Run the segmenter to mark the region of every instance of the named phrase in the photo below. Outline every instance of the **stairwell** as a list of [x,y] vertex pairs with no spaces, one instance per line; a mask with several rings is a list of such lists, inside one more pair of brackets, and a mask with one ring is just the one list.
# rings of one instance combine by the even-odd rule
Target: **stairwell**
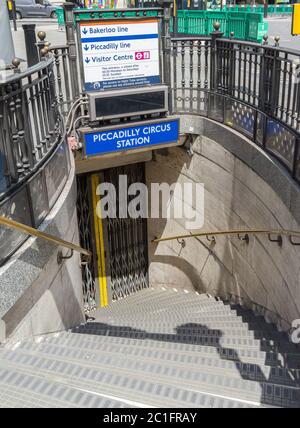
[[0,349],[0,407],[181,407],[243,408],[256,407],[300,407],[300,348],[290,342],[286,334],[278,332],[273,325],[267,323],[264,319],[241,307],[228,305],[210,295],[159,288],[143,290],[94,313],[87,323],[69,331],[36,338],[36,342],[26,341],[16,344],[8,344]]

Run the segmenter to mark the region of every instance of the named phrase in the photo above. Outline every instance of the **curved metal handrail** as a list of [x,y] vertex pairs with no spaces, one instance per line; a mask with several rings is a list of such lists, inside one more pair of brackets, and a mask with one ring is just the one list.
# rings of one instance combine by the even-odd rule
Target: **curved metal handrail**
[[260,44],[256,42],[247,41],[239,39],[234,39],[223,37],[219,39],[219,40],[223,42],[228,42],[234,44],[242,45],[248,47],[252,47],[266,49],[293,55],[298,56],[300,55],[300,49],[295,49],[277,46],[275,46],[268,44]]
[[13,229],[18,231],[47,241],[55,245],[64,247],[68,249],[79,253],[87,257],[87,261],[91,260],[92,254],[91,252],[77,245],[67,241],[63,240],[62,239],[38,230],[31,227],[15,221],[2,216],[0,216],[0,225]]
[[22,79],[32,75],[41,71],[48,67],[48,66],[54,62],[54,60],[51,56],[50,58],[45,58],[41,61],[35,65],[32,66],[23,71],[18,72],[9,76],[4,80],[0,82],[0,86],[4,86],[8,84],[13,83],[16,81],[20,81]]
[[206,232],[192,233],[188,234],[157,238],[152,239],[152,243],[156,243],[176,240],[193,238],[202,237],[210,238],[211,237],[230,235],[235,235],[237,236],[242,235],[246,236],[247,235],[267,235],[271,236],[275,235],[280,236],[282,235],[290,237],[290,241],[293,245],[298,245],[291,241],[293,237],[300,237],[300,231],[296,231],[280,229],[241,229],[239,230],[218,231],[210,232],[212,231]]

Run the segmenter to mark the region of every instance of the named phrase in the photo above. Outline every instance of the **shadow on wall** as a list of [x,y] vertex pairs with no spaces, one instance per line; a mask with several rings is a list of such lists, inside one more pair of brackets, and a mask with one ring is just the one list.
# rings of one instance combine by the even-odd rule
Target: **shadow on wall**
[[[200,230],[186,231],[182,221],[163,219],[148,219],[149,242],[150,282],[153,287],[159,285],[196,290],[202,292],[206,292],[225,297],[228,279],[233,283],[232,268],[221,261],[225,258],[230,258],[230,246],[228,242],[220,253],[220,246],[216,246],[214,242],[210,242],[203,239],[191,239],[186,242],[186,248],[181,248],[180,242],[172,241],[156,244],[151,242],[154,238],[207,230],[215,230],[219,229],[211,224],[209,213],[205,209],[205,226]],[[196,164],[194,159],[199,158],[201,141],[198,137],[194,144],[194,157],[190,156],[184,147],[158,151],[154,160],[146,165],[146,174],[148,186],[153,182],[166,183],[171,186],[175,183],[198,181],[192,180],[192,176],[201,177],[201,163]],[[211,265],[215,271],[214,276],[209,278]],[[240,293],[239,285],[235,284],[237,293]],[[190,255],[190,247],[194,253]],[[223,255],[227,250],[228,256]]]
[[[215,348],[219,359],[229,361],[233,363],[236,369],[240,379],[251,381],[259,386],[258,395],[256,399],[260,404],[279,406],[278,397],[274,396],[274,392],[270,384],[274,381],[272,373],[267,377],[259,365],[252,363],[243,363],[239,356],[238,350],[226,348],[222,346],[221,342],[224,335],[221,330],[211,330],[208,326],[195,323],[189,323],[178,326],[174,328],[175,334],[165,334],[145,331],[136,329],[129,326],[118,326],[102,323],[94,322],[73,330],[73,334],[88,334],[109,337],[116,337],[132,339],[144,341],[149,340],[163,342],[193,345],[195,349],[189,349],[189,354],[199,358],[197,365],[196,371],[201,374],[201,353],[198,352],[197,346],[206,346]],[[191,383],[198,385],[202,382],[207,383],[206,387],[212,383],[208,376],[199,377],[193,382],[190,377],[192,368],[183,369],[180,363],[177,370],[180,371],[179,379],[182,389],[191,387]],[[298,408],[300,405],[300,389],[294,390],[294,395],[283,397],[286,399],[285,406]],[[247,392],[237,383],[231,383],[232,393],[231,399],[237,399],[241,398],[241,392]],[[295,379],[291,373],[289,377],[289,387],[299,388],[300,384],[300,379]],[[226,377],[226,370],[221,369],[220,378]],[[174,355],[177,351],[170,346],[170,349]],[[161,360],[157,354],[157,365]],[[280,362],[277,360],[276,366],[281,367]],[[265,344],[261,343],[261,348],[264,349]],[[229,378],[232,378],[232,374],[228,374]],[[220,385],[227,385],[222,381]],[[138,348],[139,342],[134,346]],[[213,385],[213,391],[215,391],[215,385]],[[203,373],[207,373],[204,368]],[[216,370],[212,373],[217,374]]]
[[153,182],[172,184],[186,182],[204,183],[205,192],[205,223],[201,230],[186,231],[184,221],[173,219],[148,219],[150,278],[150,285],[154,287],[159,285],[206,292],[220,297],[225,300],[247,304],[252,309],[252,302],[257,303],[269,319],[285,330],[289,328],[292,321],[299,318],[300,309],[298,297],[299,275],[299,249],[287,243],[281,248],[275,243],[268,242],[268,237],[251,237],[249,246],[236,237],[218,236],[215,246],[204,238],[186,240],[186,247],[182,249],[179,241],[170,241],[154,244],[150,241],[157,237],[175,236],[192,232],[249,228],[292,228],[293,217],[287,206],[277,197],[276,192],[251,169],[221,145],[211,140],[199,137],[194,141],[192,158],[185,148],[173,148],[164,153],[158,152],[154,160],[146,165],[148,187]]
[[1,153],[0,154],[0,195],[6,191],[7,190],[6,179],[4,173],[4,159]]

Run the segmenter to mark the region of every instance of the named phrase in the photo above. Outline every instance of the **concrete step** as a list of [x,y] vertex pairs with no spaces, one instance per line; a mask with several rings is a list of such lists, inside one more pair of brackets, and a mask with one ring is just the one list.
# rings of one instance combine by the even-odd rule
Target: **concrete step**
[[[200,329],[202,328],[208,330],[218,330],[222,331],[222,328],[227,329],[261,332],[272,334],[274,333],[274,329],[267,324],[253,321],[243,322],[240,318],[209,315],[205,317],[198,317],[182,318],[170,319],[163,317],[151,318],[161,325],[166,324],[170,326],[175,326],[176,329],[181,328],[183,329],[191,325],[195,325]],[[129,326],[133,324],[138,324],[139,326],[147,324],[147,319],[143,318],[130,317],[122,318],[123,317],[118,318],[114,316],[106,318],[100,317],[95,317],[94,321],[104,324],[110,325],[110,324],[122,326]],[[275,334],[278,333],[275,329]]]
[[137,407],[125,400],[121,401],[116,398],[103,394],[95,394],[80,388],[63,383],[53,379],[31,373],[26,373],[19,369],[12,369],[9,367],[0,367],[0,408],[62,408],[66,407],[71,408],[120,408]]
[[[199,293],[196,291],[182,290],[178,290],[174,288],[168,288],[160,287],[155,289],[151,288],[144,289],[127,297],[116,300],[111,305],[122,305],[123,301],[135,304],[145,302],[147,301],[149,303],[154,300],[168,299],[172,298],[172,302],[179,298],[185,297],[186,301],[197,299],[206,301],[210,299],[216,300],[215,298],[207,294]],[[217,300],[222,301],[218,299]]]
[[[7,390],[7,388],[13,386],[20,395],[28,400],[34,408],[35,401],[29,394],[39,394],[40,399],[45,399],[45,381],[53,382],[49,406],[53,397],[62,396],[69,399],[67,394],[76,393],[88,393],[99,398],[108,397],[117,402],[125,402],[137,407],[180,408],[186,407],[205,408],[209,407],[226,408],[245,408],[263,406],[260,402],[253,403],[239,399],[236,400],[230,397],[224,397],[219,394],[212,394],[198,389],[185,388],[173,382],[166,384],[159,382],[153,382],[151,376],[141,377],[131,373],[119,372],[117,370],[109,371],[101,369],[97,370],[89,367],[82,367],[68,362],[64,363],[57,363],[53,360],[43,360],[45,365],[50,364],[47,368],[38,370],[28,366],[21,366],[5,362],[5,368],[0,360],[0,394]],[[11,403],[14,404],[14,398],[12,397]],[[29,378],[30,385],[26,387]]]
[[133,362],[121,357],[106,360],[106,364],[102,361],[95,364],[89,360],[79,360],[75,361],[69,358],[65,359],[57,356],[52,357],[48,354],[40,356],[33,353],[6,351],[2,356],[0,367],[7,367],[30,370],[33,374],[37,372],[45,376],[61,376],[67,384],[71,381],[88,379],[88,383],[94,387],[95,379],[99,379],[99,375],[106,378],[106,384],[110,386],[110,381],[116,376],[120,377],[119,387],[125,387],[124,378],[139,380],[172,387],[180,387],[186,390],[198,390],[213,394],[217,387],[218,395],[235,399],[277,406],[296,407],[300,406],[300,389],[295,387],[276,385],[264,382],[256,382],[233,378],[225,371],[220,375],[205,372],[202,368],[197,370],[167,366],[157,363],[150,364],[146,362],[137,360]]
[[[127,319],[124,325],[127,327],[153,332],[157,332],[174,334],[179,327],[181,332],[187,334],[196,333],[200,335],[219,337],[227,336],[230,337],[236,337],[256,339],[274,340],[288,342],[289,340],[288,335],[271,330],[261,330],[257,331],[249,330],[247,324],[236,327],[235,325],[231,326],[224,325],[223,323],[219,323],[217,328],[213,329],[208,326],[202,326],[195,323],[187,324],[183,325],[171,322],[149,321],[141,320],[139,321]],[[119,319],[115,317],[110,319],[107,323],[111,326],[119,326]],[[97,323],[106,324],[105,322],[101,322],[101,317],[98,321],[94,321]],[[88,323],[93,325],[93,321]]]
[[182,332],[179,327],[176,333],[155,332],[142,330],[129,327],[112,326],[107,324],[90,323],[78,330],[83,334],[92,334],[100,336],[121,337],[141,339],[146,339],[158,341],[185,343],[203,346],[211,346],[225,348],[230,348],[234,350],[241,349],[251,349],[265,351],[277,351],[277,346],[283,352],[293,353],[300,356],[299,349],[294,346],[295,345],[282,343],[277,344],[273,341],[267,341],[236,337],[230,337],[224,336],[220,338],[215,336],[199,334],[195,332]]
[[78,407],[88,400],[93,403],[92,407],[120,407],[124,406],[143,407],[259,407],[263,406],[300,407],[300,350],[288,341],[288,336],[278,332],[272,324],[268,324],[263,318],[237,305],[231,306],[207,295],[175,290],[147,289],[116,302],[106,308],[90,313],[96,320],[79,326],[71,331],[40,338],[35,342],[26,342],[0,349],[0,405],[50,407]]
[[[285,338],[279,335],[268,335],[268,331],[266,334],[257,334],[252,331],[239,329],[235,330],[229,328],[221,330],[212,330],[204,326],[199,326],[195,324],[180,326],[172,326],[162,325],[158,323],[150,325],[146,323],[128,323],[124,328],[112,323],[107,324],[97,323],[93,327],[93,323],[89,323],[88,327],[82,327],[79,331],[85,332],[87,328],[93,335],[93,329],[95,329],[95,334],[105,335],[103,329],[107,334],[112,331],[112,335],[117,335],[120,330],[122,337],[126,331],[130,335],[137,331],[147,332],[150,339],[152,334],[155,341],[157,335],[166,335],[166,341],[173,337],[180,336],[179,342],[183,340],[201,344],[219,344],[223,346],[234,346],[239,345],[248,347],[256,346],[263,350],[279,349],[283,352],[288,352],[300,355],[299,347],[291,343]],[[101,327],[101,333],[98,331]],[[225,342],[228,338],[229,342]]]
[[[166,310],[170,313],[174,313],[174,311],[178,311],[182,312],[187,308],[194,311],[201,312],[202,310],[217,309],[225,311],[227,313],[234,310],[228,306],[220,302],[210,299],[207,301],[200,300],[199,302],[197,301],[185,302],[184,299],[182,301],[178,301],[176,304],[172,304],[168,305],[166,301],[158,301],[151,304],[145,303],[132,304],[132,303],[126,305],[126,307],[122,308],[122,314],[135,312],[136,311],[139,313],[152,313],[158,312],[162,310]],[[103,314],[118,313],[120,312],[120,307],[115,304],[111,304],[111,305],[101,309]]]
[[[122,321],[126,322],[126,320],[138,320],[136,321],[144,320],[146,321],[150,319],[155,316],[155,319],[162,321],[186,322],[190,323],[200,321],[205,324],[205,320],[211,321],[222,322],[233,322],[241,324],[246,323],[255,323],[261,325],[267,325],[265,321],[263,322],[254,316],[250,316],[244,317],[238,316],[231,311],[227,313],[219,313],[218,311],[210,310],[202,312],[196,313],[186,314],[178,312],[176,315],[173,315],[167,311],[163,311],[152,314],[145,314],[142,312],[134,312],[122,315],[118,315],[117,313],[106,314],[102,314],[99,316],[96,314],[94,315],[97,320],[108,320],[114,318],[118,319]],[[269,329],[273,329],[272,325]]]
[[108,317],[101,316],[99,312],[95,312],[93,319],[96,322],[100,322],[109,324],[126,325],[130,325],[133,323],[140,325],[147,324],[151,325],[154,321],[161,325],[174,326],[181,326],[183,328],[192,324],[198,324],[200,329],[202,327],[211,330],[238,330],[257,333],[273,334],[289,338],[285,333],[280,333],[270,324],[263,323],[254,321],[244,322],[239,318],[228,318],[222,316],[221,321],[218,317],[208,316],[201,320],[199,317],[186,317],[163,317],[157,316],[153,318],[135,317],[134,316],[130,317],[128,316],[124,317],[115,315]]
[[183,353],[178,354],[167,350],[149,350],[146,352],[130,346],[109,345],[99,349],[88,350],[79,346],[75,347],[71,346],[62,346],[44,341],[41,343],[22,343],[18,349],[18,355],[26,353],[26,354],[43,356],[48,355],[55,358],[73,361],[84,360],[94,364],[111,363],[115,365],[113,361],[117,358],[121,359],[122,363],[128,361],[132,364],[138,361],[149,365],[154,363],[164,367],[173,367],[187,370],[191,369],[196,370],[202,369],[205,373],[212,373],[223,375],[225,371],[229,375],[234,378],[257,381],[258,382],[270,382],[274,384],[287,385],[296,387],[300,387],[300,370],[283,369],[280,367],[271,367],[266,365],[248,364],[237,361],[236,362],[221,359],[220,356],[207,358],[199,356],[197,352]]
[[110,345],[115,345],[120,346],[120,350],[124,346],[131,346],[138,350],[144,350],[144,355],[146,355],[149,349],[155,349],[157,352],[161,350],[169,350],[174,353],[193,355],[196,351],[198,356],[209,357],[213,356],[231,361],[241,361],[245,363],[251,363],[260,365],[264,364],[277,367],[280,366],[295,369],[299,369],[299,357],[297,360],[298,362],[290,361],[290,358],[277,352],[266,352],[254,349],[237,349],[209,346],[203,346],[195,344],[162,341],[137,338],[120,337],[95,335],[91,333],[79,334],[64,333],[56,337],[51,337],[47,338],[47,342],[55,344],[61,344],[66,347],[71,346],[75,347],[82,346],[91,350],[96,349],[100,350]]

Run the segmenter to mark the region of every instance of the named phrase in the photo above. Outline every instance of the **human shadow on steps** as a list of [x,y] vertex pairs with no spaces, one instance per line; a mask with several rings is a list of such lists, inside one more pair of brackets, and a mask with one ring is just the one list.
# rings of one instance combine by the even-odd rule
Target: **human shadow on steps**
[[[247,362],[243,362],[238,350],[226,347],[221,343],[226,341],[226,333],[197,323],[187,323],[174,328],[175,333],[164,333],[137,329],[130,326],[120,326],[97,322],[92,322],[73,330],[73,333],[87,334],[108,337],[136,339],[136,348],[141,344],[137,341],[148,341],[167,342],[171,344],[184,344],[189,346],[180,350],[187,353],[183,361],[181,358],[178,368],[184,367],[184,370],[180,370],[181,376],[180,381],[184,384],[185,379],[184,374],[190,370],[198,373],[198,382],[209,382],[209,376],[202,376],[207,373],[204,365],[210,368],[208,372],[213,374],[216,389],[218,384],[216,377],[223,377],[221,384],[233,392],[232,400],[239,397],[239,390],[242,398],[247,396],[246,384],[238,380],[250,381],[259,384],[261,390],[259,399],[254,400],[263,405],[290,407],[300,407],[300,388],[299,379],[293,371],[282,368],[278,360],[276,365],[272,357],[272,367],[269,366],[268,352],[266,352],[265,359],[261,361],[261,366],[251,361],[251,356],[246,358]],[[239,376],[225,376],[226,367],[237,368]],[[171,345],[169,350],[165,347],[160,351],[170,352],[173,356],[177,351]],[[213,357],[210,351],[205,353],[207,347],[216,349],[216,353]],[[216,357],[220,360],[225,360],[229,364],[213,361]],[[255,346],[252,358],[257,359],[256,355],[258,350]],[[192,364],[187,358],[194,352]],[[122,346],[127,347],[123,342],[120,346],[120,353],[122,353]],[[248,384],[248,391],[251,392],[251,385]],[[157,359],[158,366],[162,359]],[[199,346],[203,347],[200,354]],[[151,346],[148,351],[151,352]],[[218,395],[218,389],[215,394]],[[153,353],[151,359],[153,360]]]

